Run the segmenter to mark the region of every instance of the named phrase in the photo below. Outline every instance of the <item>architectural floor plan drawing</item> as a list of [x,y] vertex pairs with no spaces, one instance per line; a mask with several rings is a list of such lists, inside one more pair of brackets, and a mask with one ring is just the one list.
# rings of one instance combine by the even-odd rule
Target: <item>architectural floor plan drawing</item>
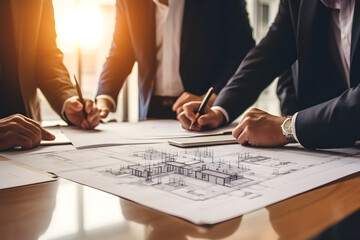
[[[135,151],[129,156],[134,159],[127,161],[120,160],[120,164],[99,170],[107,176],[117,178],[117,182],[151,187],[174,194],[188,199],[201,201],[244,189],[247,188],[257,186],[257,188],[266,187],[260,184],[274,178],[280,175],[284,175],[302,169],[308,168],[310,163],[298,163],[290,160],[286,161],[262,155],[260,152],[253,152],[245,151],[241,153],[222,154],[221,157],[214,155],[214,150],[208,148],[184,149],[178,149],[172,152],[151,146],[141,151]],[[254,193],[248,190],[243,192],[243,197],[248,199],[259,197],[260,193]],[[325,162],[331,161],[331,159],[316,163],[321,164]]]
[[265,149],[246,147],[239,145],[228,145],[198,148],[183,149],[170,146],[166,144],[148,144],[146,145],[131,145],[44,153],[13,156],[12,159],[56,174],[62,177],[103,190],[153,208],[188,220],[198,224],[212,224],[226,220],[266,206],[327,183],[360,170],[360,159],[357,155],[360,150],[354,150],[351,154],[347,153],[323,151],[309,151],[299,148]]

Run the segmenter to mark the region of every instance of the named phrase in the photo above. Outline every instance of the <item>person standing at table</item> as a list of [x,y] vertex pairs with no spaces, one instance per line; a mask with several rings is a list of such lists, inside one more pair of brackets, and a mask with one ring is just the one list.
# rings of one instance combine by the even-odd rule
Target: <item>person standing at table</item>
[[[291,142],[298,142],[307,148],[324,148],[350,146],[360,139],[360,49],[359,41],[360,31],[360,0],[281,0],[278,14],[266,37],[249,53],[227,85],[221,92],[214,103],[220,110],[213,111],[208,108],[206,114],[199,118],[198,123],[193,129],[200,130],[204,125],[214,128],[232,121],[251,105],[263,89],[277,76],[297,61],[293,70],[296,75],[286,89],[290,86],[290,93],[296,96],[295,110],[290,108],[288,112],[296,112],[293,116],[285,117],[274,116],[257,109],[252,109],[247,113],[233,132],[234,136],[241,145],[247,143],[254,146],[281,146]],[[192,119],[199,103],[194,102],[183,106],[184,112],[180,113],[179,118],[184,128],[189,128]]]
[[116,0],[116,22],[114,36],[109,55],[104,65],[100,79],[96,101],[102,117],[106,117],[110,111],[115,111],[118,95],[135,62],[138,62],[139,78],[139,119],[143,120],[147,118],[176,118],[176,111],[180,111],[183,104],[192,100],[199,100],[212,85],[216,92],[210,102],[210,106],[217,94],[225,85],[247,53],[254,46],[254,42],[244,0],[136,0]]
[[82,111],[83,106],[78,100],[76,90],[72,84],[68,73],[62,61],[63,56],[56,44],[56,37],[53,6],[51,0],[33,0],[29,1],[15,0],[0,0],[0,151],[16,146],[28,149],[39,145],[41,140],[53,140],[54,136],[41,127],[37,121],[41,120],[37,89],[41,90],[54,110],[69,123],[85,129],[91,129],[98,125],[100,120],[98,109],[90,99],[86,99],[85,111],[89,114],[85,120]]

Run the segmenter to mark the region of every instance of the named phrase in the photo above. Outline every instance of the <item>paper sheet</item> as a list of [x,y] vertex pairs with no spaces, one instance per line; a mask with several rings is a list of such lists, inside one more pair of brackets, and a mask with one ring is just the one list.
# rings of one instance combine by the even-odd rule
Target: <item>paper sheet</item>
[[40,145],[45,146],[54,145],[58,145],[71,144],[70,140],[63,134],[60,128],[60,126],[55,126],[51,127],[45,127],[45,129],[52,133],[55,137],[55,140],[50,141],[46,140],[42,140]]
[[205,135],[220,134],[227,131],[231,131],[236,125],[235,123],[224,128],[220,128],[215,130],[201,132],[189,131],[183,129],[178,121],[174,120],[150,120],[134,123],[114,123],[100,124],[96,129],[91,131],[87,130],[83,130],[75,127],[63,127],[61,128],[63,132],[71,141],[74,146],[79,149],[84,148],[115,145],[132,144],[158,143],[167,142],[168,139],[184,137],[201,136]]
[[4,189],[33,184],[51,181],[54,181],[55,179],[45,175],[37,173],[33,171],[14,165],[7,161],[0,161],[0,189]]
[[24,155],[35,154],[51,152],[62,151],[76,150],[76,149],[73,145],[69,144],[65,145],[55,145],[39,146],[31,149],[25,150],[21,150],[13,149],[6,151],[0,152],[0,156],[2,156],[11,159],[12,156],[16,156],[24,154]]
[[228,145],[198,148],[182,149],[163,144],[153,144],[149,145],[133,145],[33,154],[21,154],[10,157],[16,161],[44,170],[53,172],[60,176],[131,200],[166,213],[183,218],[197,224],[213,224],[233,218],[261,208],[312,189],[340,178],[359,171],[360,167],[360,149],[331,151],[310,151],[291,146],[287,148],[271,149],[252,148],[239,145]]

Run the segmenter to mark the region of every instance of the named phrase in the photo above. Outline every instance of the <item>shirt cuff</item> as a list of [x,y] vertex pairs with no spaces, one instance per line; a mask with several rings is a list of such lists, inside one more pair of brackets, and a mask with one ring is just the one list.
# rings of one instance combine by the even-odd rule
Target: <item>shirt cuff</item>
[[294,138],[298,143],[299,141],[296,134],[296,126],[295,122],[296,124],[296,120],[298,113],[297,111],[292,117],[291,126],[291,130],[293,134]]
[[65,100],[62,106],[61,115],[61,116],[66,122],[70,122],[69,121],[66,116],[65,113],[65,106],[67,102],[74,99],[78,99],[78,96],[72,96],[74,97],[70,97]]
[[111,106],[110,112],[111,110],[111,112],[115,112],[117,105],[116,107],[116,103],[114,99],[109,95],[105,94],[100,94],[102,95],[98,95],[96,98],[96,100],[101,99],[106,99],[110,101],[112,105]]
[[227,124],[229,121],[229,116],[226,110],[223,108],[219,106],[215,106],[211,108],[213,110],[217,110],[220,111],[224,116]]

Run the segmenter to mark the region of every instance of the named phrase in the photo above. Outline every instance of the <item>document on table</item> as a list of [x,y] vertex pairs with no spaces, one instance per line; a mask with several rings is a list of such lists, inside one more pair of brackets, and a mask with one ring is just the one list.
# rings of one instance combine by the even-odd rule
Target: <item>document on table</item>
[[174,120],[149,120],[135,123],[113,123],[101,124],[94,130],[84,130],[74,127],[62,127],[61,129],[65,135],[69,138],[74,146],[79,149],[84,148],[115,145],[134,144],[159,143],[165,142],[169,139],[187,137],[202,136],[218,134],[232,130],[237,125],[235,123],[226,127],[213,130],[200,132],[190,131],[183,129],[178,121]]
[[240,144],[185,149],[178,148],[165,144],[148,144],[146,145],[132,145],[107,147],[32,154],[20,154],[11,156],[11,159],[30,166],[54,173],[61,177],[123,197],[138,203],[175,216],[183,218],[197,224],[215,224],[253,211],[302,193],[353,173],[360,171],[360,149],[323,151],[312,151],[294,146],[279,148],[255,148],[238,145]]
[[20,167],[10,163],[9,161],[0,161],[0,189],[4,189],[33,184],[45,182],[54,181],[55,179],[45,175]]
[[55,145],[71,144],[71,142],[63,133],[60,128],[60,126],[54,126],[52,127],[45,127],[45,129],[52,133],[55,137],[55,140],[50,141],[48,140],[42,140],[40,145],[44,146]]
[[69,144],[64,145],[60,144],[62,145],[53,145],[39,146],[31,149],[21,150],[23,149],[17,150],[19,149],[13,149],[6,151],[0,152],[0,156],[7,157],[5,158],[11,159],[12,156],[16,156],[22,154],[26,155],[31,154],[35,154],[51,152],[59,152],[63,151],[76,150],[76,149],[73,145]]

